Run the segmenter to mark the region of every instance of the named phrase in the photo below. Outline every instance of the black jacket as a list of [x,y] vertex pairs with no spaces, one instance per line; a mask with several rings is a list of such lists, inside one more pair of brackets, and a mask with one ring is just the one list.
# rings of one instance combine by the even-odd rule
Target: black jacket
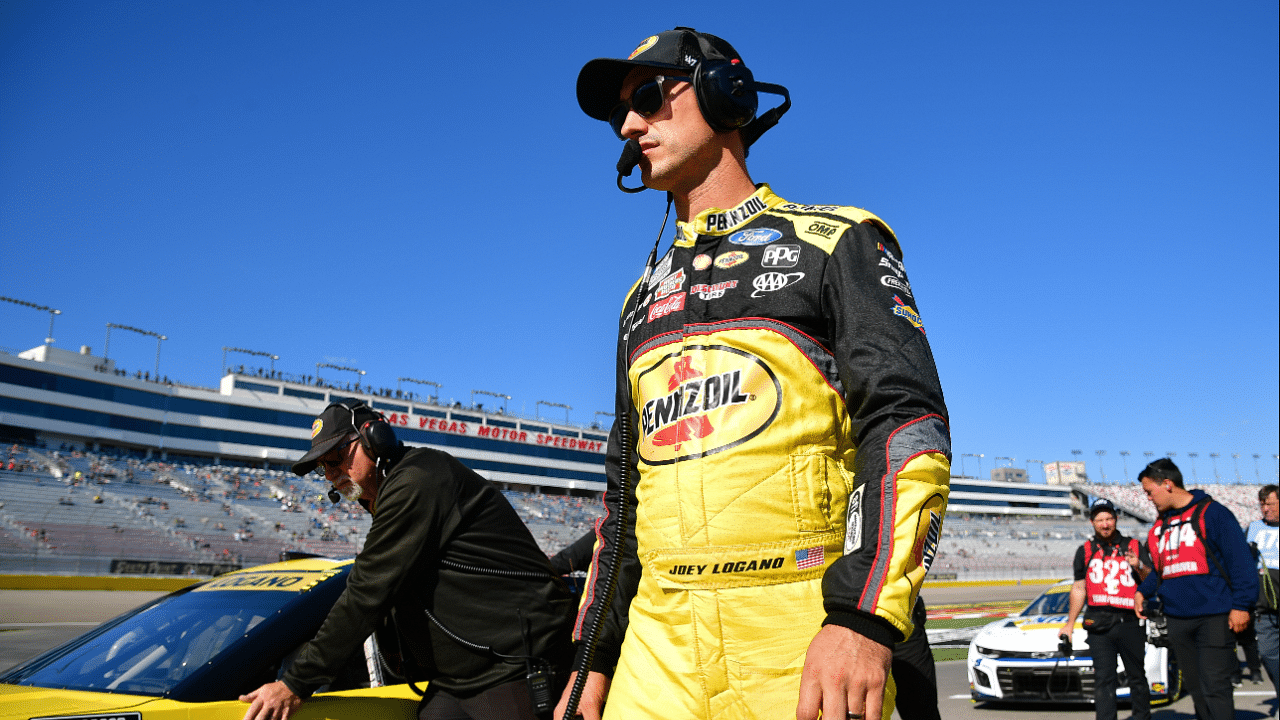
[[[571,651],[569,644],[574,607],[566,587],[552,572],[546,557],[516,513],[497,488],[446,453],[428,449],[411,449],[394,456],[374,502],[360,501],[375,516],[364,547],[356,559],[344,590],[314,639],[306,645],[282,679],[291,690],[304,698],[329,681],[385,618],[393,617],[402,647],[412,659],[408,665],[414,680],[429,680],[437,687],[464,698],[524,675],[524,662],[504,660],[459,644],[426,618],[423,607],[459,637],[507,656],[531,654],[551,662],[557,670],[567,669]],[[458,567],[527,572],[530,578],[501,577],[470,571]]]

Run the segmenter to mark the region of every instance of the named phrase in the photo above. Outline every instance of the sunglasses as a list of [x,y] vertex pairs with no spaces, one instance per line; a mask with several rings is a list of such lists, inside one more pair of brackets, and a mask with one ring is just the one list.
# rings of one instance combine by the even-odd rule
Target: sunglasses
[[664,81],[680,81],[691,82],[691,78],[682,76],[669,76],[657,75],[650,81],[640,85],[633,92],[629,101],[619,102],[610,113],[609,123],[615,133],[619,138],[623,138],[622,128],[630,111],[634,111],[643,118],[648,118],[661,109],[665,102],[665,92],[662,86]]

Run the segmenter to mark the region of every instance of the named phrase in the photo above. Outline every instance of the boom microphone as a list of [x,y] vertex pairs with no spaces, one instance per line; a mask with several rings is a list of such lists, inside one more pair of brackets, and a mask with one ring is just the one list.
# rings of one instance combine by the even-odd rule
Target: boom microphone
[[618,173],[617,184],[619,189],[627,193],[638,193],[647,189],[644,185],[634,188],[629,188],[623,185],[623,177],[629,177],[639,163],[642,153],[638,140],[633,138],[626,141],[624,148],[618,161],[616,167]]

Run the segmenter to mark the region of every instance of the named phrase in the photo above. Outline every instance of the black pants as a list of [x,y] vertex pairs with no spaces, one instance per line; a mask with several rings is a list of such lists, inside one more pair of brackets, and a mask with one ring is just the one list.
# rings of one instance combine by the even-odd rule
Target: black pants
[[[1247,666],[1250,672],[1251,679],[1260,680],[1261,676],[1261,661],[1255,624],[1251,623],[1242,631],[1235,634],[1236,643],[1243,650]],[[1242,681],[1244,673],[1236,661],[1231,678],[1233,685]]]
[[1150,694],[1148,681],[1145,674],[1145,631],[1135,617],[1132,621],[1117,622],[1104,632],[1087,634],[1087,642],[1091,653],[1095,676],[1095,711],[1097,720],[1114,720],[1117,716],[1117,701],[1116,692],[1118,683],[1117,656],[1121,658],[1125,668],[1130,695],[1133,720],[1148,720],[1150,716]]
[[896,709],[902,720],[941,720],[938,707],[936,670],[925,627],[927,616],[923,600],[918,596],[912,612],[912,621],[916,628],[910,637],[894,646],[891,671],[896,687]]
[[492,688],[470,698],[458,698],[443,691],[436,691],[433,695],[428,688],[428,695],[420,706],[418,716],[420,720],[536,720],[527,680],[519,679]]
[[1192,695],[1197,716],[1202,720],[1234,720],[1234,702],[1231,675],[1238,662],[1235,650],[1235,638],[1229,627],[1227,614],[1186,618],[1168,617],[1169,638],[1186,687]]

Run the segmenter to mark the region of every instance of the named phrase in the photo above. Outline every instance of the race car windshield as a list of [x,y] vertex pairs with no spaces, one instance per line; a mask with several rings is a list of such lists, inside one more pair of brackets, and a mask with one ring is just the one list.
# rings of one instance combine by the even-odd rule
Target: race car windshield
[[190,592],[169,598],[129,617],[66,652],[54,654],[35,667],[28,667],[17,682],[26,685],[147,695],[164,695],[193,673],[200,669],[241,638],[250,640],[295,594],[265,591],[235,593],[234,602],[228,602],[228,593]]
[[1020,614],[1024,616],[1058,614],[1068,614],[1069,608],[1070,591],[1045,593],[1035,600],[1024,610]]

